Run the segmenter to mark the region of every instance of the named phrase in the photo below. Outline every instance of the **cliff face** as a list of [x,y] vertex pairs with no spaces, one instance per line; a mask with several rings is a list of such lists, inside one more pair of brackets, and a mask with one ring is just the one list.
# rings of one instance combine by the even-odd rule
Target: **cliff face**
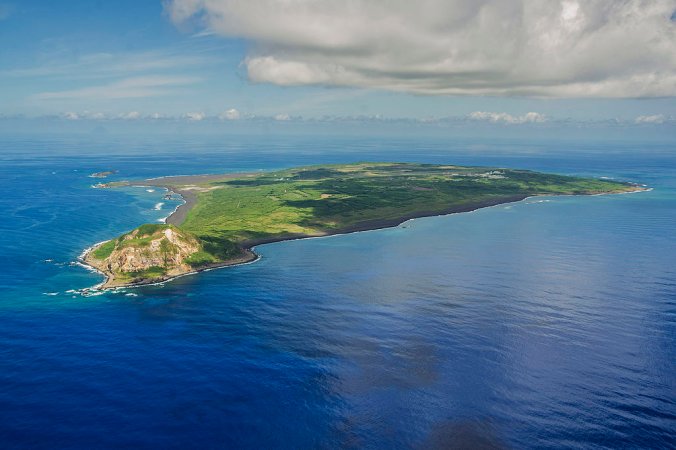
[[[124,237],[121,243],[106,260],[107,266],[110,270],[117,272],[133,272],[144,271],[154,267],[162,267],[168,270],[178,268],[189,269],[185,263],[186,258],[200,250],[200,245],[195,238],[172,228],[167,228],[162,231],[154,234],[144,245],[133,245],[136,236],[137,230]],[[124,245],[131,241],[131,245]]]
[[199,253],[203,248],[196,237],[171,225],[144,225],[112,241],[98,245],[85,256],[85,261],[103,272],[107,275],[108,279],[103,287],[110,287],[138,283],[144,283],[163,280],[192,270],[190,263],[190,257]]

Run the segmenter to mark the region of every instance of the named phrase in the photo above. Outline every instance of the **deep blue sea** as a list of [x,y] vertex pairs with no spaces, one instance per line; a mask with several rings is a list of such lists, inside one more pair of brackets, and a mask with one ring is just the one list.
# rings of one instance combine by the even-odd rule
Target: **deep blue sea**
[[[82,135],[41,137],[0,136],[0,414],[0,449],[358,448],[676,448],[676,148],[673,144],[564,141],[417,139],[243,136],[151,138]],[[609,196],[536,198],[468,213],[413,220],[397,228],[260,246],[256,263],[187,276],[162,285],[86,297],[72,291],[100,283],[101,277],[73,263],[86,247],[169,214],[176,204],[142,188],[111,190],[92,189],[92,171],[119,170],[112,179],[137,179],[165,175],[231,172],[364,160],[424,162],[500,166],[627,180],[650,185],[651,192]]]

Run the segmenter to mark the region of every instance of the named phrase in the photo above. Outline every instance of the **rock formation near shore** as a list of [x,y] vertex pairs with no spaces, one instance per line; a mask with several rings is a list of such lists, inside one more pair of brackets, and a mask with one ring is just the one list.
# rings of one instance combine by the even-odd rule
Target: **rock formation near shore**
[[114,240],[103,243],[92,249],[85,257],[85,261],[110,276],[105,287],[110,287],[124,284],[156,281],[191,271],[193,267],[191,258],[200,253],[202,249],[200,241],[194,236],[171,225],[156,225],[148,224],[140,227]]
[[138,229],[124,237],[122,241],[106,260],[109,269],[113,271],[130,272],[144,271],[152,267],[162,267],[168,270],[176,268],[186,269],[185,259],[200,250],[199,244],[195,238],[174,228],[168,227],[162,231],[157,232],[150,237],[140,239],[150,239],[142,245],[124,245],[128,242],[132,242],[138,237]]

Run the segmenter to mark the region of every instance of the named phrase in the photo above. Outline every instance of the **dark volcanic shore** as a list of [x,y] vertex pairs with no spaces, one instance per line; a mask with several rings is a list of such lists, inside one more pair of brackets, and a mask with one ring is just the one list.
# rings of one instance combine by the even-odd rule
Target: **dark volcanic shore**
[[[259,259],[259,255],[255,253],[254,247],[265,244],[293,240],[316,237],[323,237],[395,227],[409,220],[417,218],[437,216],[473,211],[482,208],[521,201],[529,196],[523,195],[491,199],[485,201],[456,206],[442,211],[422,211],[406,215],[398,218],[367,221],[347,227],[313,235],[299,234],[289,234],[273,236],[267,238],[245,241],[241,243],[243,254],[236,258],[212,264],[178,275],[167,277],[163,279],[144,280],[132,283],[116,285],[113,277],[105,273],[105,269],[98,266],[95,261],[88,257],[97,247],[90,248],[81,260],[85,263],[105,274],[107,278],[97,289],[106,289],[141,286],[161,283],[190,274],[221,268],[249,263]],[[196,203],[196,195],[188,190],[191,200],[190,204],[187,199],[185,204],[180,206],[186,208],[180,214],[178,209],[167,219],[167,223],[176,224],[168,220],[172,218],[178,223],[182,222],[189,209]],[[151,186],[164,187],[182,195],[181,190],[159,182]],[[142,186],[151,185],[143,181]]]
[[353,233],[353,232],[368,231],[396,227],[409,220],[418,218],[440,216],[458,213],[469,212],[482,208],[521,201],[529,197],[525,195],[500,198],[454,206],[445,210],[439,211],[422,211],[408,214],[398,218],[390,219],[383,219],[366,221],[347,227],[328,231],[324,233],[314,235],[296,234],[281,235],[246,241],[242,242],[242,247],[247,250],[251,250],[256,246],[271,243],[314,237],[320,237]]
[[[232,259],[212,264],[161,279],[141,280],[133,283],[123,284],[116,284],[113,277],[107,274],[108,278],[98,289],[135,286],[161,283],[175,278],[193,273],[252,262],[259,258],[254,249],[257,245],[314,237],[320,237],[344,234],[395,227],[411,219],[475,211],[482,208],[521,201],[534,195],[497,196],[489,199],[452,206],[442,210],[423,210],[405,214],[400,217],[365,221],[341,228],[327,230],[311,234],[283,234],[245,241],[237,243],[242,250],[241,255]],[[217,175],[179,176],[150,179],[136,182],[123,182],[124,185],[161,187],[178,194],[182,197],[185,203],[179,206],[166,220],[167,224],[179,226],[184,222],[188,213],[197,203],[199,192],[205,192],[210,189],[198,185],[210,182],[258,175],[250,173],[237,173],[239,174]],[[95,247],[82,259],[86,263],[100,270],[105,273],[105,268],[97,267],[96,263],[88,258]],[[635,185],[635,191],[641,191],[646,189]],[[580,195],[589,195],[593,193]]]
[[178,226],[185,221],[187,214],[197,202],[197,196],[195,192],[173,188],[173,189],[167,186],[166,188],[180,195],[185,202],[181,205],[165,219],[165,223]]
[[[215,175],[173,176],[149,179],[138,182],[130,182],[130,186],[151,186],[164,188],[181,196],[185,203],[179,206],[172,214],[168,216],[165,223],[178,226],[184,222],[187,214],[197,202],[197,192],[199,192],[198,184],[221,180],[225,180],[239,178],[246,176],[253,176],[253,173],[233,173],[235,174]],[[185,188],[186,185],[194,185],[198,189],[193,190]]]

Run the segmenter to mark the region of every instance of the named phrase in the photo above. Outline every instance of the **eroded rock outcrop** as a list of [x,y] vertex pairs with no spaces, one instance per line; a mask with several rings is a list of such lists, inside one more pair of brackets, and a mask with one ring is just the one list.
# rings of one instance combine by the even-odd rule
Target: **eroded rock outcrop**
[[89,264],[105,273],[109,277],[103,287],[110,287],[135,283],[157,281],[191,271],[192,267],[190,257],[199,253],[202,249],[200,241],[194,236],[172,225],[163,225],[146,224],[114,240],[100,244],[89,251],[85,257],[85,261]]
[[136,238],[137,230],[124,237],[122,241],[106,260],[108,268],[113,271],[130,272],[143,271],[153,267],[163,267],[167,269],[175,268],[188,265],[184,262],[186,258],[200,250],[200,246],[197,240],[193,237],[169,227],[160,232],[153,234],[144,245],[138,245],[133,241],[141,241]]

